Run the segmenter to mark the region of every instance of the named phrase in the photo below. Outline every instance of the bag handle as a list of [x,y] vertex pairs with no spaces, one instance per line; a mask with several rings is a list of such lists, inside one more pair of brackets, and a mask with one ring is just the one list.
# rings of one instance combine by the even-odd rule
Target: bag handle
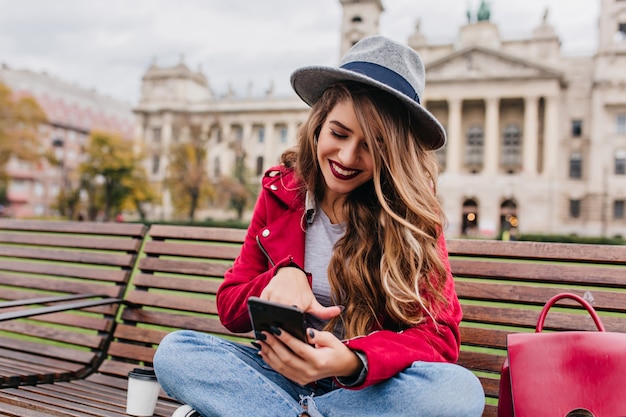
[[572,293],[561,293],[554,296],[546,303],[541,312],[537,323],[536,330],[537,334],[543,330],[544,322],[550,308],[558,301],[564,298],[569,298],[574,300],[581,304],[589,313],[593,319],[599,331],[603,332],[606,331],[599,317],[591,304],[587,302],[584,298]]

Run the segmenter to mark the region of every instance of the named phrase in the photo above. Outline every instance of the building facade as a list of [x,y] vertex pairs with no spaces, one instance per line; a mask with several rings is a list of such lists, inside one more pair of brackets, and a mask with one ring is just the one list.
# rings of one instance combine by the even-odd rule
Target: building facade
[[134,136],[135,122],[131,106],[43,73],[13,69],[3,64],[0,68],[0,81],[6,85],[18,96],[33,96],[47,115],[47,124],[41,127],[40,135],[42,153],[52,153],[59,162],[55,165],[44,157],[36,164],[27,163],[14,159],[9,162],[7,169],[10,179],[7,196],[9,201],[9,206],[6,214],[15,217],[47,217],[59,215],[56,208],[57,198],[63,187],[69,187],[71,182],[78,181],[76,174],[78,166],[82,162],[87,139],[92,130],[103,130],[116,133],[132,142]]
[[[501,38],[497,24],[490,21],[487,9],[461,27],[454,42],[447,44],[431,44],[418,25],[407,41],[425,59],[427,79],[425,105],[446,127],[449,143],[438,152],[442,173],[437,187],[449,220],[447,236],[474,236],[490,238],[519,233],[569,234],[595,236],[626,236],[626,70],[626,0],[599,0],[601,4],[597,53],[582,57],[563,56],[561,43],[546,11],[541,22],[527,39],[509,40]],[[246,151],[248,167],[258,180],[266,168],[276,163],[282,151],[293,144],[297,127],[305,119],[308,108],[294,95],[286,97],[241,98],[233,96],[214,97],[205,77],[182,64],[165,69],[152,64],[143,78],[142,98],[135,110],[137,121],[136,138],[149,152],[146,167],[154,184],[162,184],[167,167],[168,145],[184,139],[194,125],[206,134],[209,151],[208,171],[212,179],[230,174],[235,158],[235,143]],[[340,29],[342,53],[361,38],[379,32],[378,23],[384,9],[380,0],[340,0],[343,7],[342,25]],[[169,218],[173,212],[166,192],[162,203],[151,212],[154,217]]]

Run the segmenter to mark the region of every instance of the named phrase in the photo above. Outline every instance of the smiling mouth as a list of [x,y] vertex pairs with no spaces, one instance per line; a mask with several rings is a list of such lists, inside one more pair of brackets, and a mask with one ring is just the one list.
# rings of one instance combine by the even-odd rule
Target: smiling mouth
[[352,170],[348,169],[333,161],[329,161],[329,164],[331,171],[336,178],[343,180],[348,180],[354,178],[362,171],[358,170]]

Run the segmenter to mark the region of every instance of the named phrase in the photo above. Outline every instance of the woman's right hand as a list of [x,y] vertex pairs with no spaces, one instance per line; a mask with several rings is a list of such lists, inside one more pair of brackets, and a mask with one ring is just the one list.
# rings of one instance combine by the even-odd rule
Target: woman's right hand
[[301,270],[295,267],[286,266],[278,269],[277,273],[271,280],[261,293],[260,298],[265,300],[298,307],[307,313],[311,314],[323,320],[328,320],[340,314],[342,310],[337,306],[325,307],[320,304],[315,297],[309,284],[306,274]]

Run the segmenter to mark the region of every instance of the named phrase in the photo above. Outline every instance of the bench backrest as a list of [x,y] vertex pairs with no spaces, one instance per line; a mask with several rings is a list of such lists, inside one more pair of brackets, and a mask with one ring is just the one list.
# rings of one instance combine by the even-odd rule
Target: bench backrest
[[[626,291],[622,291],[626,278],[626,246],[608,246],[465,240],[448,240],[448,248],[457,290],[464,310],[464,320],[461,327],[463,345],[459,363],[477,373],[485,389],[487,405],[484,416],[495,416],[500,370],[506,354],[506,335],[513,332],[533,331],[540,309],[551,296],[561,292],[574,292],[590,300],[602,317],[607,330],[626,332]],[[234,229],[153,225],[149,231],[143,256],[126,297],[133,304],[124,306],[107,359],[100,368],[101,374],[125,378],[130,370],[137,365],[151,366],[154,352],[161,339],[169,332],[178,329],[192,329],[221,335],[234,340],[247,341],[252,335],[233,334],[220,325],[215,304],[215,293],[225,272],[237,256],[246,231]],[[593,323],[581,308],[566,301],[559,304],[558,311],[550,312],[546,325],[548,330],[593,329]]]
[[155,348],[166,334],[177,329],[190,329],[218,334],[243,340],[247,335],[233,334],[222,326],[217,315],[215,294],[224,274],[239,253],[246,231],[237,229],[157,225],[153,225],[149,230],[142,257],[126,298],[130,305],[125,305],[109,351],[109,357],[100,368],[100,372],[106,375],[126,377],[129,371],[137,365],[151,366]]
[[[512,242],[469,240],[448,240],[448,248],[457,291],[463,307],[464,317],[461,329],[462,347],[459,363],[478,373],[486,393],[487,407],[484,416],[495,416],[499,382],[499,372],[506,356],[506,335],[515,332],[534,332],[541,307],[553,296],[562,292],[571,292],[583,297],[593,305],[600,315],[607,331],[626,332],[626,246],[593,245],[531,242]],[[595,330],[595,326],[589,314],[575,302],[569,300],[557,303],[559,308],[552,308],[547,317],[544,330]]]
[[[42,299],[35,305],[14,307],[19,301],[73,295],[92,294],[115,298],[123,297],[147,228],[143,225],[131,224],[0,219],[0,314],[49,304]],[[111,339],[119,304],[84,309],[79,312],[60,312],[21,319],[0,322],[0,386],[28,384],[80,377],[98,367]]]

